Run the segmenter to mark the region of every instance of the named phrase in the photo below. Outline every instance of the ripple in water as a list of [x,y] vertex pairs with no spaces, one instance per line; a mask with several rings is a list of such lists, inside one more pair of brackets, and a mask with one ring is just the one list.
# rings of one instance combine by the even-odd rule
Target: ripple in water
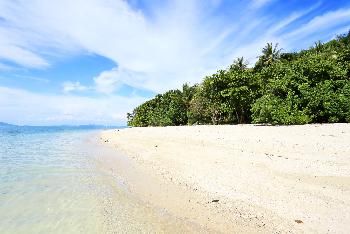
[[105,215],[103,191],[96,181],[101,180],[102,176],[95,168],[94,155],[85,142],[96,135],[96,131],[72,131],[45,129],[18,129],[0,129],[0,233],[105,233],[108,228]]

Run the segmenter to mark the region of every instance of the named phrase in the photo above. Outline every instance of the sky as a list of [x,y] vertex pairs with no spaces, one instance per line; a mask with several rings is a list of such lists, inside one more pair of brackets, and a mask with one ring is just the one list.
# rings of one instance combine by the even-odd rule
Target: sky
[[180,0],[176,1],[154,0],[0,0],[0,122],[5,122],[23,125],[70,125],[87,124],[126,125],[126,112],[131,112],[136,106],[160,93],[170,89],[181,88],[183,83],[195,84],[202,81],[204,77],[229,66],[235,58],[243,56],[253,65],[267,42],[278,43],[285,53],[309,48],[317,41],[325,42],[332,39],[338,34],[347,33],[350,29],[350,0]]

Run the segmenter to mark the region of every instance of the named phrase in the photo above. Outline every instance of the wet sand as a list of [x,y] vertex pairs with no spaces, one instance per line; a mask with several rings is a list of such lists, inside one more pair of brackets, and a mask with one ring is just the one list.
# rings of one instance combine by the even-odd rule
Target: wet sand
[[350,124],[326,124],[328,125],[272,126],[238,125],[234,126],[196,126],[122,129],[101,132],[101,142],[110,147],[112,153],[101,156],[101,164],[131,196],[148,206],[155,213],[154,220],[162,220],[163,225],[161,230],[166,233],[175,232],[214,232],[230,233],[234,232],[255,233],[287,233],[350,233]]

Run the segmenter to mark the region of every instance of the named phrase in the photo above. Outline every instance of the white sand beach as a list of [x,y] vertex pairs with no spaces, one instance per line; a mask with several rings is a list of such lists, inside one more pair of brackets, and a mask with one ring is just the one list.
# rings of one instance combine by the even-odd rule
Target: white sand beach
[[116,153],[102,158],[106,168],[114,174],[131,193],[159,212],[160,216],[176,218],[178,225],[164,232],[181,230],[185,232],[238,233],[350,233],[350,124],[326,124],[322,125],[276,126],[239,125],[231,126],[194,126],[133,128],[105,131],[101,133],[101,142],[115,149]]

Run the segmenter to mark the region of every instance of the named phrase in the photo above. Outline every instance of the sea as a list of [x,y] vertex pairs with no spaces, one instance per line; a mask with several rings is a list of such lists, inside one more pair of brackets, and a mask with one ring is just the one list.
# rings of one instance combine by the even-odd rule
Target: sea
[[119,154],[115,148],[102,144],[100,134],[104,127],[86,126],[73,127],[67,126],[43,127],[5,125],[0,123],[0,234],[72,234],[79,233],[83,234],[118,233],[179,233],[179,229],[190,233],[194,224],[187,224],[167,213],[160,207],[151,205],[141,196],[136,195],[127,185],[125,178],[119,176],[118,171],[114,171],[109,167],[106,158],[111,159],[125,170],[132,171],[131,162],[123,155]]
[[0,126],[0,234],[15,233],[113,233],[138,232],[151,232],[155,228],[144,224],[149,222],[143,219],[148,215],[140,215],[145,208],[138,205],[138,201],[132,199],[118,184],[108,172],[100,168],[99,163],[102,151],[97,144],[99,133],[102,129],[90,126],[82,127],[52,127]]
[[98,138],[98,134],[102,128],[92,126],[74,127],[65,126],[55,127],[7,126],[0,126],[0,233],[4,234],[11,233],[102,233],[114,232],[111,226],[111,207],[107,207],[114,195],[113,181],[103,170],[99,170],[96,157],[99,153],[96,143]]

